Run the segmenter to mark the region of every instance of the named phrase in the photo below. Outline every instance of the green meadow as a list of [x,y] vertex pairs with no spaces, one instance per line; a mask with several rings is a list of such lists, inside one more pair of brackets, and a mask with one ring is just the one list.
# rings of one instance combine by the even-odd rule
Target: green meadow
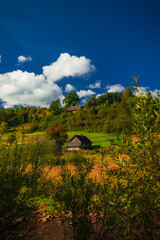
[[[122,136],[117,136],[116,134],[112,134],[98,133],[93,132],[75,131],[71,131],[69,135],[69,132],[68,135],[71,139],[74,135],[80,135],[82,134],[87,137],[92,141],[92,146],[95,147],[106,147],[112,145],[117,144],[122,140]],[[21,141],[23,135],[26,142],[27,141],[32,141],[36,138],[41,137],[45,137],[45,132],[39,132],[29,133],[25,133],[24,135],[20,132],[18,132],[16,133],[17,141]],[[5,142],[9,136],[11,134],[7,133],[2,136],[1,141]],[[65,144],[64,143],[63,148],[65,148]]]
[[[92,146],[95,147],[97,146],[102,147],[106,147],[114,144],[118,144],[120,140],[121,141],[122,140],[122,136],[118,136],[115,134],[96,133],[92,132],[93,133],[88,132],[78,131],[73,131],[70,133],[70,137],[73,137],[75,135],[80,135],[82,134],[87,137],[92,141]],[[68,134],[69,136],[69,133]]]

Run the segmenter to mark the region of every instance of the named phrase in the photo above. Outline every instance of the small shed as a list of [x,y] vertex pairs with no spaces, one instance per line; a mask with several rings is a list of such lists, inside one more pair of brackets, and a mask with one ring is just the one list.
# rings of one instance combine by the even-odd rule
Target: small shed
[[91,149],[91,145],[92,143],[86,136],[80,135],[74,135],[66,145],[67,150],[70,151],[84,149]]
[[76,112],[83,107],[81,105],[77,105],[75,106],[71,106],[66,109],[67,112],[75,113]]

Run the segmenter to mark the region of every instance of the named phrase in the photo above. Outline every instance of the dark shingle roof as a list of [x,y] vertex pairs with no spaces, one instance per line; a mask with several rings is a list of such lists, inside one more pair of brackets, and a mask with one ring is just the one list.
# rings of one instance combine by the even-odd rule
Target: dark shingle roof
[[66,145],[66,147],[79,147],[83,144],[87,145],[85,144],[91,144],[92,143],[86,136],[80,135],[74,135]]
[[86,143],[87,144],[92,143],[86,136],[80,135],[75,135],[82,143]]
[[78,106],[71,106],[67,108],[67,111],[76,111],[82,108],[82,106],[80,105],[76,105]]

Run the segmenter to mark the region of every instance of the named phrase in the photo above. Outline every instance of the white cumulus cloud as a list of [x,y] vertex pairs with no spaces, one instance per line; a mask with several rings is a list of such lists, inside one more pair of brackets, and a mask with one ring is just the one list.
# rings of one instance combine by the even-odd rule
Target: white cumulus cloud
[[71,56],[67,53],[62,53],[64,54],[61,54],[57,61],[48,66],[44,66],[43,69],[43,74],[49,79],[50,79],[55,82],[65,77],[73,77],[78,76],[78,77],[93,71],[95,70],[95,68],[92,64],[91,66],[91,60],[86,58],[87,57],[81,56],[82,57]]
[[65,92],[70,92],[76,90],[76,89],[73,85],[69,84],[68,83],[65,87]]
[[10,107],[14,107],[12,106],[17,105],[20,103],[24,105],[29,105],[42,106],[47,107],[50,103],[52,100],[59,99],[61,100],[63,97],[62,91],[60,87],[56,84],[53,83],[45,78],[42,74],[38,75],[35,75],[35,73],[24,72],[20,70],[16,70],[18,71],[9,72],[11,73],[0,74],[0,86],[1,98],[4,102],[4,106],[5,108]]
[[[67,52],[66,54],[61,54],[57,61],[53,63],[49,66],[44,66],[42,74],[37,75],[33,72],[30,73],[26,71],[16,70],[16,71],[0,74],[0,90],[1,94],[0,98],[4,103],[4,108],[11,107],[19,104],[37,106],[48,107],[51,101],[58,99],[62,102],[64,96],[62,90],[55,82],[65,77],[70,77],[80,76],[89,72],[93,71],[95,68],[91,63],[90,59],[83,57],[70,56]],[[19,56],[18,61],[22,63],[27,59],[31,62],[31,57],[27,58],[23,56]],[[70,90],[71,91],[76,89],[70,84],[66,84],[66,91]],[[87,96],[90,92],[85,93],[80,91],[80,94]],[[96,93],[91,91],[93,95]]]
[[102,94],[97,94],[96,97],[97,98],[101,96],[102,95],[107,94],[105,93],[100,93]]
[[138,88],[138,92],[136,92],[137,95],[140,94],[145,96],[146,95],[148,91],[150,92],[153,98],[159,97],[158,96],[158,95],[160,92],[160,90],[156,89],[152,90],[150,90],[149,91],[149,87],[138,87],[137,90]]
[[96,88],[100,88],[101,86],[101,81],[99,81],[101,80],[97,81],[93,84],[91,84],[90,83],[89,88],[93,89]]
[[30,57],[20,56],[18,58],[18,63],[22,63],[30,61],[32,61],[32,58],[29,56]]
[[91,96],[97,94],[91,90],[86,90],[88,91],[84,90],[79,90],[81,91],[77,91],[77,94],[80,98],[85,97]]
[[86,99],[85,97],[82,101],[81,100],[82,104],[86,104],[88,100],[87,96]]
[[120,84],[116,84],[114,85],[107,85],[106,88],[108,91],[106,92],[121,92],[125,90],[125,88]]
[[160,92],[160,90],[154,89],[156,90],[150,91],[152,96],[154,97],[152,98],[158,97],[158,95]]

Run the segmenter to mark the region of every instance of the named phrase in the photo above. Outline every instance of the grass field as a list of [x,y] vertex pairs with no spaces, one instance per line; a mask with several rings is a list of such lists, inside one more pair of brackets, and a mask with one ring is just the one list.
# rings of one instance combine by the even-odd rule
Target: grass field
[[[118,137],[117,135],[101,133],[91,133],[80,131],[73,131],[75,132],[71,132],[70,137],[73,137],[75,135],[80,135],[82,134],[89,138],[92,142],[92,146],[94,147],[98,146],[102,147],[106,147],[111,145],[119,143],[118,142]],[[123,137],[119,136],[119,140],[122,140],[122,138]]]
[[[80,135],[82,134],[87,137],[92,141],[92,146],[95,147],[106,147],[115,144],[119,143],[118,142],[118,136],[114,134],[96,133],[91,133],[80,131],[73,131],[70,133],[70,137],[72,137],[75,135]],[[25,132],[24,137],[26,141],[30,140],[34,140],[37,137],[43,137],[45,136],[45,132],[35,132],[33,133],[26,133]],[[1,142],[5,142],[10,134],[8,133],[7,133],[3,135],[1,139]],[[22,133],[21,132],[17,132],[16,135],[18,141],[21,141],[22,137]],[[122,138],[123,137],[119,136],[119,140],[122,140]],[[63,148],[65,148],[65,144],[64,143]],[[69,136],[69,133],[68,134]]]

